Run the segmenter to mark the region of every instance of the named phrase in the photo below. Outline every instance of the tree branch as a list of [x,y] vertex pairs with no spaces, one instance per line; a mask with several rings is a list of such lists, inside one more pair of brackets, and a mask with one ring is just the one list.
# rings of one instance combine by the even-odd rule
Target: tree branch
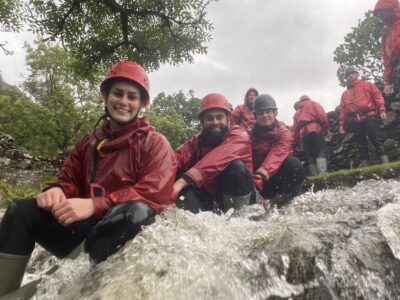
[[51,40],[52,40],[59,35],[64,31],[67,20],[70,16],[75,10],[80,8],[80,6],[82,3],[88,1],[86,0],[74,0],[72,3],[71,7],[68,10],[63,16],[57,23],[57,30],[54,34],[47,38],[43,40],[45,42]]
[[15,52],[13,51],[7,50],[5,46],[9,43],[7,42],[2,42],[4,43],[0,43],[0,47],[5,55],[11,55]]

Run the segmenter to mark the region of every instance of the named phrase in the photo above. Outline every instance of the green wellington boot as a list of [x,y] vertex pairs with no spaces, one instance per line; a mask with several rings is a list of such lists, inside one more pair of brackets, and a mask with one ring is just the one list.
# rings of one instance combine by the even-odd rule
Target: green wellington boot
[[224,212],[226,212],[231,208],[235,208],[233,209],[238,210],[241,208],[246,205],[249,205],[250,203],[252,192],[248,194],[243,196],[235,196],[224,194],[222,194],[222,201],[224,209]]
[[25,271],[27,265],[30,257],[29,256],[11,255],[13,254],[0,253],[0,297],[20,287]]
[[319,157],[316,159],[316,163],[318,171],[319,174],[323,174],[327,172],[327,159],[323,157]]

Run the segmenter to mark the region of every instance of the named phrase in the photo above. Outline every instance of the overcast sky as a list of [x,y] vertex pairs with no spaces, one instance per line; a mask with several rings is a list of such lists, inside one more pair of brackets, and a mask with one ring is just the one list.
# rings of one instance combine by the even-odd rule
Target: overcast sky
[[[214,27],[207,55],[197,56],[193,64],[185,64],[179,67],[163,66],[157,71],[150,74],[151,93],[152,97],[163,91],[169,94],[182,90],[187,93],[192,88],[199,99],[212,91],[224,94],[234,107],[243,102],[244,94],[249,87],[255,87],[261,93],[268,93],[274,97],[278,104],[279,112],[278,118],[291,125],[294,112],[293,104],[301,95],[306,94],[323,105],[328,112],[338,105],[343,88],[339,84],[336,74],[337,66],[333,61],[333,52],[338,45],[343,43],[345,35],[363,19],[366,11],[373,8],[377,0],[225,0],[221,0],[210,5],[208,16]],[[12,84],[20,84],[24,69],[24,53],[22,48],[23,40],[32,40],[29,34],[19,35],[0,33],[0,40],[9,40],[8,48],[15,51],[14,56],[6,56],[0,52],[0,69],[4,80]]]

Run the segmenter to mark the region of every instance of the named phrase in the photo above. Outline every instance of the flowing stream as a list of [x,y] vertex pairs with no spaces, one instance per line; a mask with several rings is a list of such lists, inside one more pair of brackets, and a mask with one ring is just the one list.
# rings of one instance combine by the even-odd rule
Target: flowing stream
[[58,260],[47,255],[45,251],[37,247],[31,260],[25,282],[42,273],[55,263],[60,267],[54,274],[44,276],[33,299],[214,299],[400,299],[400,180],[367,180],[352,188],[341,188],[307,193],[297,197],[291,204],[281,209],[271,208],[266,211],[261,205],[255,205],[237,212],[230,211],[223,216],[207,212],[196,214],[177,209],[169,209],[159,216],[154,224],[147,226],[139,236],[106,261],[96,266],[91,264],[87,255],[82,253],[76,260]]

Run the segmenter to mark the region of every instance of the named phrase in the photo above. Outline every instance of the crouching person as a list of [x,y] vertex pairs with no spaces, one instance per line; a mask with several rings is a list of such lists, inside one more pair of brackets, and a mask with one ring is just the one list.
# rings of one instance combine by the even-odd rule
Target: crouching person
[[289,128],[282,122],[276,119],[278,112],[275,100],[269,95],[265,94],[261,94],[256,98],[254,106],[256,123],[252,131],[252,149],[254,169],[254,180],[257,187],[263,197],[271,200],[272,204],[276,204],[280,206],[287,203],[297,195],[299,194],[302,183],[305,177],[305,171],[299,159],[291,155],[293,146],[293,136]]
[[142,225],[152,223],[155,214],[171,204],[170,197],[176,174],[176,159],[174,153],[165,137],[155,132],[146,119],[138,117],[139,111],[150,103],[149,84],[146,72],[140,65],[129,61],[123,61],[115,64],[107,73],[100,86],[105,105],[105,121],[101,128],[87,135],[77,143],[64,164],[57,182],[48,184],[45,190],[34,199],[26,199],[12,202],[1,221],[0,231],[0,296],[19,287],[27,264],[36,242],[58,258],[63,258],[84,241],[84,249],[96,263],[102,261],[115,252],[140,231]]
[[176,155],[178,163],[178,173],[180,177],[174,184],[173,198],[177,197],[176,206],[195,212],[207,210],[212,211],[220,209],[226,211],[231,208],[239,209],[253,201],[255,196],[255,190],[251,175],[252,164],[250,135],[239,126],[228,126],[231,113],[231,106],[224,96],[220,94],[214,93],[206,96],[202,99],[199,116],[202,128],[201,132],[179,147],[176,151]]

